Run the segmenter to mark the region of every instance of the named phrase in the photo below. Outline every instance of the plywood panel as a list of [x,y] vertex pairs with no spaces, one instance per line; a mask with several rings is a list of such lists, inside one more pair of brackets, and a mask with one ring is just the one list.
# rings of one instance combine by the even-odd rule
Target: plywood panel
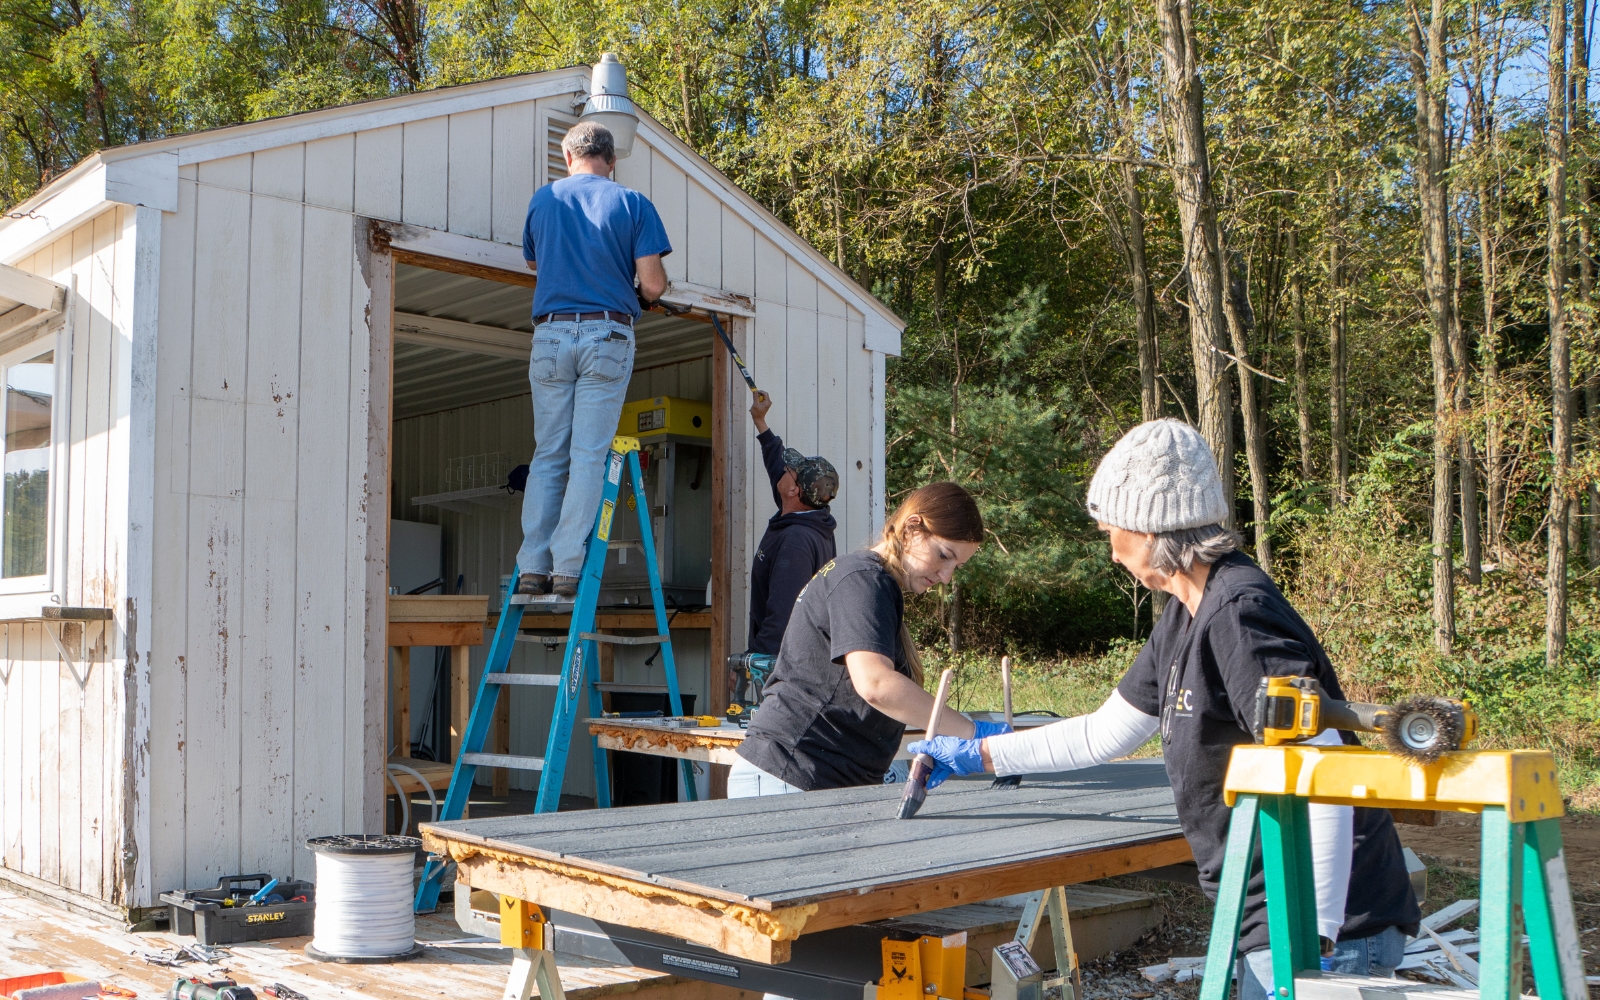
[[401,221],[402,195],[403,126],[396,125],[357,133],[355,139],[355,170],[354,199],[355,211],[358,215],[389,221]]
[[816,312],[818,306],[817,291],[818,283],[816,278],[801,261],[791,257],[786,260],[787,288],[787,302],[789,306]]
[[193,182],[179,181],[179,212],[163,214],[157,390],[155,502],[153,528],[152,609],[149,623],[151,650],[151,697],[149,751],[151,809],[150,870],[153,887],[184,887],[186,836],[185,811],[187,752],[187,662],[186,658],[188,570],[188,399],[193,313],[197,187]]
[[[669,280],[678,281],[686,280],[688,239],[687,226],[687,179],[683,172],[660,154],[652,152],[651,169],[652,187],[650,197],[660,216],[674,252],[665,258],[664,265]],[[640,156],[640,150],[636,148],[633,156]]]
[[493,218],[494,109],[480,110],[448,116],[448,218],[450,231],[479,238],[490,238]]
[[402,185],[402,222],[445,231],[449,225],[448,202],[450,122],[447,116],[407,123],[404,127]]
[[788,299],[788,259],[779,247],[764,236],[757,233],[754,237],[755,261],[755,294],[757,298],[780,304],[786,304]]
[[807,454],[816,454],[818,445],[818,418],[820,401],[818,395],[818,315],[813,311],[791,306],[787,308],[786,339],[786,421],[781,432],[787,442]]
[[721,206],[712,193],[693,180],[686,180],[687,198],[686,227],[687,233],[683,249],[685,258],[686,280],[712,288],[723,288]]
[[719,206],[722,234],[722,289],[746,296],[754,296],[756,292],[755,272],[756,264],[755,236],[753,228],[727,206]]
[[258,194],[300,202],[305,193],[306,148],[304,144],[291,144],[254,153],[252,188]]
[[304,219],[308,252],[302,263],[300,386],[301,409],[294,457],[299,512],[293,533],[295,578],[294,697],[293,870],[297,878],[314,875],[314,858],[302,845],[308,837],[345,832],[342,810],[345,739],[345,682],[348,618],[347,551],[346,532],[350,530],[348,469],[351,464],[350,415],[352,291],[355,233],[349,216],[309,208]]
[[187,683],[186,701],[188,744],[185,809],[189,823],[204,823],[204,835],[188,837],[185,876],[191,886],[215,885],[218,878],[242,871],[242,779],[241,756],[243,743],[256,735],[246,728],[241,694],[243,678],[240,644],[243,629],[244,579],[242,498],[191,497],[188,548],[192,564],[188,582]]
[[536,143],[535,130],[536,102],[522,102],[493,108],[492,171],[492,239],[504,243],[520,244],[528,203],[534,190],[536,168],[541,150]]
[[250,191],[252,184],[252,154],[244,154],[235,156],[205,161],[199,164],[198,179],[204,185],[228,188],[238,191]]
[[345,211],[352,210],[354,203],[355,135],[341,135],[306,143],[305,164],[305,200],[308,204]]
[[614,181],[641,193],[654,200],[652,184],[652,164],[655,159],[652,149],[641,140],[636,140],[632,153],[628,158],[618,160],[613,175]]

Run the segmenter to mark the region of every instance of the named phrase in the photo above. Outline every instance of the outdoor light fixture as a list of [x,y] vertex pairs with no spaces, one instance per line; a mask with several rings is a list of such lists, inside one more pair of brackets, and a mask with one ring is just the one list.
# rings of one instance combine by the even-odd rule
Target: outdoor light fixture
[[639,117],[629,96],[625,68],[614,53],[606,52],[592,69],[591,90],[580,117],[581,121],[592,121],[607,128],[613,134],[616,158],[621,159],[631,154]]

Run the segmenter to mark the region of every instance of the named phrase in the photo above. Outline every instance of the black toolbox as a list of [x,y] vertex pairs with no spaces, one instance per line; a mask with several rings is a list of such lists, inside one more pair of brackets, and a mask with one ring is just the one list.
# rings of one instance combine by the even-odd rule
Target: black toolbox
[[[215,889],[179,890],[162,893],[160,899],[169,905],[170,932],[196,937],[199,943],[208,946],[284,937],[311,935],[313,931],[315,888],[313,883],[288,880],[279,882],[271,894],[281,896],[285,902],[245,906],[247,900],[273,879],[268,873],[223,877]],[[291,901],[303,896],[304,901]]]

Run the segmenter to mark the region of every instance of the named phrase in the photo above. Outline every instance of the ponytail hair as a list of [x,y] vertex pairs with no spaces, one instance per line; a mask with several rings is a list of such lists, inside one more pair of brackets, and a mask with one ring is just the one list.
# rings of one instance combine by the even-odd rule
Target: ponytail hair
[[[982,542],[984,528],[981,513],[970,492],[954,482],[940,481],[914,490],[885,522],[877,547],[887,569],[904,590],[907,586],[907,577],[902,564],[905,541],[910,534],[924,533],[954,541]],[[919,685],[925,681],[920,657],[906,625],[902,621],[901,640],[913,678]],[[913,514],[920,517],[920,524],[908,523]]]

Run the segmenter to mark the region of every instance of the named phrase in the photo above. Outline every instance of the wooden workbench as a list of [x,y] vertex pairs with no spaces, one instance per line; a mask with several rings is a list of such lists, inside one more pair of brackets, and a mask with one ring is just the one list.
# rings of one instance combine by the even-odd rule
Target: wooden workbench
[[479,888],[615,924],[664,934],[769,965],[788,961],[790,942],[803,934],[1181,863],[1191,858],[1178,822],[1164,766],[1160,761],[1130,761],[1059,776],[1026,778],[1020,789],[994,789],[988,779],[953,781],[931,793],[918,817],[896,821],[900,786],[871,786],[791,795],[423,824],[425,846],[458,862],[460,880]]
[[[730,722],[725,722],[715,727],[680,728],[668,727],[659,720],[609,718],[601,720],[591,720],[588,724],[589,731],[603,749],[677,758],[730,766],[737,761],[737,750],[749,732]],[[1061,721],[1056,716],[1018,716],[1015,721],[1016,729],[1026,729]],[[923,738],[923,729],[906,729],[895,759],[910,759],[905,747]],[[993,721],[999,718],[998,713],[978,712],[972,716]]]

